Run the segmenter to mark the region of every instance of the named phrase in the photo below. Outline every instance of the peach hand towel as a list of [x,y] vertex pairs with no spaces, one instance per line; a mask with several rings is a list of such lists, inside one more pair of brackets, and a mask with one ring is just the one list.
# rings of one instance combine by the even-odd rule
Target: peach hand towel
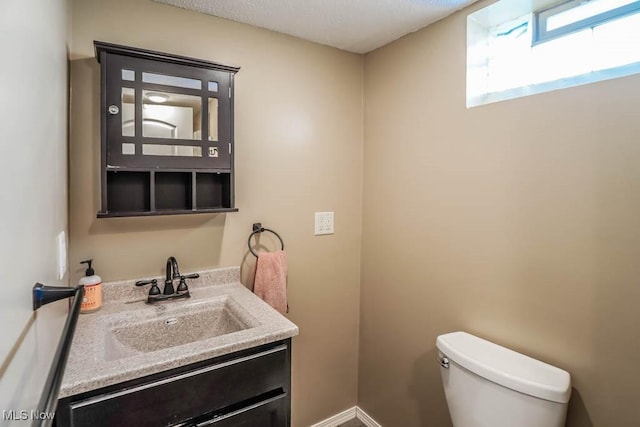
[[287,262],[285,252],[281,250],[273,252],[264,252],[259,254],[257,261],[254,285],[254,293],[282,314],[286,313],[287,309],[287,298],[286,294],[287,280]]

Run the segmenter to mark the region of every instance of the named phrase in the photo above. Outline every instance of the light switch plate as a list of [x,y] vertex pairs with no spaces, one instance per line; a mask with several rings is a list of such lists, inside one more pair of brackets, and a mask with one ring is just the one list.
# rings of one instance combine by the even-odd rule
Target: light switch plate
[[334,234],[334,212],[315,212],[315,235],[323,235]]
[[66,235],[65,231],[62,231],[58,234],[57,239],[58,265],[58,280],[62,280],[67,272],[67,248]]

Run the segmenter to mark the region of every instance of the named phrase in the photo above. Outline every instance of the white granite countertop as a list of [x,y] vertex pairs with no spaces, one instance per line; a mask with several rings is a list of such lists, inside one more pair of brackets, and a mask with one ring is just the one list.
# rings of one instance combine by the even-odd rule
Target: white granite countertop
[[[200,272],[200,278],[188,281],[191,298],[173,300],[150,305],[145,303],[149,286],[136,288],[133,280],[107,283],[103,284],[105,302],[100,310],[93,313],[81,314],[78,321],[59,394],[61,398],[92,390],[260,345],[292,337],[298,334],[298,327],[259,298],[239,282],[239,267],[230,267]],[[187,336],[179,337],[185,341],[194,341],[164,348],[160,334],[150,337],[144,334],[135,335],[137,324],[155,321],[162,325],[165,321],[178,317],[186,323]],[[227,309],[221,321],[218,317],[218,324],[230,331],[221,335],[208,337],[207,322],[213,311],[220,313],[223,309]],[[125,329],[134,335],[126,337],[139,349],[132,348],[114,338],[114,331],[119,332]],[[158,278],[159,286],[162,290],[164,278]]]

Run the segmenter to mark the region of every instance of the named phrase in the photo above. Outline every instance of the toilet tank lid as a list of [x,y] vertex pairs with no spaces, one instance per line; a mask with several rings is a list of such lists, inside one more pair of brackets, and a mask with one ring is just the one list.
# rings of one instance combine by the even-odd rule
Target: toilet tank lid
[[455,332],[437,336],[436,346],[449,360],[486,379],[513,390],[543,399],[563,403],[568,402],[571,392],[570,374],[561,369],[506,348],[464,332]]

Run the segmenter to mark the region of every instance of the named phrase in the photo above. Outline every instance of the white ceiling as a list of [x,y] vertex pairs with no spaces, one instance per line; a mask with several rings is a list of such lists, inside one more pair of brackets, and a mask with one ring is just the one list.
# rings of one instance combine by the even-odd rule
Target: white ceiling
[[291,35],[304,39],[357,53],[366,53],[410,33],[426,26],[476,1],[477,0],[153,0],[159,2],[212,15]]

